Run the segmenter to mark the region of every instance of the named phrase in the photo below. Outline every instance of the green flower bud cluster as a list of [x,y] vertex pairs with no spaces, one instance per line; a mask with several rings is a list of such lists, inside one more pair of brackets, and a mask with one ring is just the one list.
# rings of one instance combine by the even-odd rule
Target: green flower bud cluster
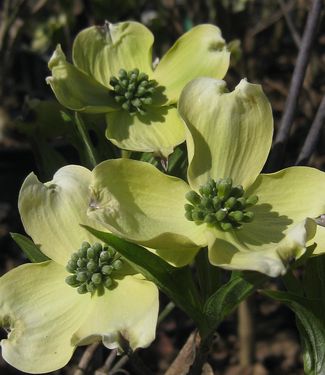
[[142,115],[146,114],[145,106],[152,104],[152,94],[156,91],[157,82],[149,79],[148,75],[144,73],[140,73],[138,69],[134,69],[128,72],[122,68],[118,73],[118,78],[114,76],[110,78],[110,84],[113,89],[115,101],[120,104],[122,108],[132,114],[140,113]]
[[78,293],[83,294],[88,292],[93,293],[97,290],[103,290],[104,287],[110,289],[114,287],[115,282],[112,274],[123,266],[123,262],[117,255],[115,249],[109,246],[103,246],[99,243],[96,243],[91,246],[88,242],[83,242],[80,249],[72,255],[66,266],[68,272],[72,273],[72,275],[68,276],[65,281],[69,285],[77,289]]
[[185,204],[185,215],[188,220],[193,221],[197,224],[206,223],[217,228],[227,231],[234,229],[240,229],[243,223],[251,222],[254,217],[254,212],[246,210],[257,203],[258,197],[254,195],[244,197],[245,191],[241,185],[234,185],[231,178],[218,179],[216,181],[210,178],[208,182],[199,188],[199,193],[194,191],[190,191],[186,194],[186,198],[191,204]]

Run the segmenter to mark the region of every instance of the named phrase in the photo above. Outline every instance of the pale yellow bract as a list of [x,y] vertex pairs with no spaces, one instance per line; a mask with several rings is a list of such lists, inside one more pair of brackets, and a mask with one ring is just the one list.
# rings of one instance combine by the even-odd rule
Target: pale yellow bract
[[[103,27],[94,26],[81,31],[77,36],[73,45],[73,65],[67,62],[64,54],[59,45],[48,63],[53,76],[46,78],[60,103],[73,110],[91,113],[106,113],[107,128],[106,133],[107,138],[120,148],[137,151],[150,152],[166,157],[173,151],[174,147],[185,140],[184,128],[176,110],[176,106],[181,91],[188,82],[197,77],[204,76],[219,78],[223,78],[228,70],[230,54],[218,27],[208,24],[196,26],[179,38],[164,56],[154,69],[152,63],[152,48],[154,40],[152,33],[144,26],[136,22],[123,22],[115,24],[106,23]],[[111,77],[118,75],[120,69],[130,71],[136,68],[141,72],[148,74],[149,78],[156,81],[159,87],[163,90],[161,94],[154,96],[152,105],[148,106],[146,115],[137,114],[131,115],[114,101],[110,84]]]
[[[310,167],[291,167],[272,174],[260,174],[271,147],[273,128],[273,121],[271,107],[260,86],[242,80],[233,92],[228,92],[225,82],[209,78],[199,78],[189,83],[181,94],[178,108],[186,126],[186,136],[189,162],[188,173],[188,184],[180,179],[163,174],[150,164],[129,160],[114,160],[103,162],[94,169],[92,187],[96,200],[96,208],[89,210],[89,215],[119,235],[154,249],[165,259],[177,265],[189,264],[199,249],[208,246],[210,263],[227,269],[238,270],[255,270],[274,277],[285,273],[291,259],[300,257],[314,238],[318,242],[314,253],[325,251],[323,227],[317,226],[314,220],[325,211],[325,173]],[[235,184],[241,184],[248,195],[258,195],[258,203],[249,209],[256,215],[252,222],[243,224],[242,229],[227,232],[203,222],[199,225],[185,218],[185,194],[191,190],[197,191],[211,178],[215,179],[231,177]],[[111,215],[110,205],[119,205],[118,214]]]
[[133,349],[147,346],[154,340],[158,311],[158,288],[151,282],[147,281],[128,266],[122,269],[116,281],[116,287],[105,291],[103,295],[86,293],[81,295],[64,281],[69,274],[65,267],[72,253],[77,251],[83,241],[93,243],[98,241],[78,224],[84,224],[100,229],[104,228],[88,218],[86,214],[89,203],[89,184],[91,180],[91,171],[80,166],[71,165],[62,168],[55,174],[53,180],[43,185],[32,172],[25,180],[19,195],[19,210],[26,231],[40,248],[52,260],[41,263],[26,264],[16,268],[0,278],[0,324],[9,331],[7,339],[1,341],[3,358],[13,366],[27,373],[41,373],[53,371],[62,367],[69,361],[76,347],[101,340],[109,348],[119,347],[119,334],[128,340]]

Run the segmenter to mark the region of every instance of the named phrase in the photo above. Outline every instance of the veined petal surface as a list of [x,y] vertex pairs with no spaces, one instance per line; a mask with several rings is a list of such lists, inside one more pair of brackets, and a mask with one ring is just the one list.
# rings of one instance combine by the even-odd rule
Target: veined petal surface
[[157,80],[159,84],[165,87],[164,93],[168,98],[170,103],[176,103],[182,90],[186,84],[194,78],[206,76],[221,79],[225,76],[229,66],[230,55],[225,42],[221,35],[220,29],[213,25],[206,24],[197,26],[181,36],[163,57],[154,72],[153,78]]
[[69,165],[58,170],[51,181],[44,184],[39,181],[34,173],[31,173],[25,180],[21,188],[18,201],[19,210],[24,227],[26,231],[40,248],[43,253],[57,262],[65,266],[72,253],[79,249],[83,241],[97,242],[96,238],[89,234],[89,232],[82,228],[79,224],[85,224],[99,229],[103,229],[99,224],[89,219],[87,212],[90,196],[89,186],[91,181],[91,172],[87,169],[83,167],[74,165]]
[[58,45],[49,62],[49,67],[52,73],[52,76],[48,77],[46,81],[51,87],[56,97],[61,104],[70,109],[79,111],[83,111],[91,113],[104,113],[116,110],[118,107],[108,88],[104,86],[71,64],[67,62],[64,53]]
[[152,107],[146,115],[131,115],[125,111],[111,112],[106,115],[107,128],[106,131],[106,137],[113,143],[120,148],[129,150],[147,152],[152,152],[160,156],[167,158],[173,151],[175,146],[181,143],[185,140],[185,131],[184,126],[175,107],[165,107]]
[[17,369],[29,373],[45,373],[59,369],[66,365],[73,354],[76,344],[72,339],[74,332],[77,331],[87,317],[90,309],[90,295],[81,295],[65,283],[66,272],[65,268],[51,261],[37,264],[28,264],[18,267],[4,275],[0,280],[0,318],[1,326],[9,330],[8,338],[1,341],[2,353],[4,359]]
[[96,341],[100,338],[107,347],[111,349],[119,347],[119,334],[129,341],[131,348],[146,347],[154,340],[159,306],[158,293],[157,287],[151,282],[144,280],[142,276],[138,275],[132,276],[126,276],[120,280],[117,280],[117,286],[113,289],[109,290],[105,290],[105,294],[101,296],[94,295],[91,302],[92,310],[87,320],[83,325],[76,333],[73,339],[83,343],[88,343]]
[[188,130],[186,136],[187,140],[189,164],[188,173],[188,179],[192,188],[196,189],[207,182],[208,177],[217,178],[224,178],[229,177],[233,178],[235,184],[241,184],[245,189],[252,184],[262,169],[268,155],[272,141],[273,123],[271,107],[260,86],[242,80],[233,92],[228,93],[225,82],[209,78],[199,78],[188,84],[182,92],[179,103],[179,112],[186,124]]
[[185,182],[177,178],[165,175],[148,163],[126,159],[104,161],[93,170],[94,178],[92,184],[93,196],[89,213],[90,218],[98,220],[114,233],[130,240],[161,251],[160,254],[163,258],[163,250],[168,250],[169,261],[172,251],[176,252],[174,257],[179,258],[178,251],[192,252],[193,257],[199,247],[207,245],[203,233],[205,229],[204,225],[198,226],[186,219],[184,206],[186,202],[185,195],[190,189]]
[[109,86],[111,76],[116,76],[121,68],[127,71],[137,68],[142,72],[152,75],[152,46],[154,39],[152,33],[142,24],[135,22],[124,22],[113,24],[106,22],[104,26],[92,26],[80,32],[75,39],[73,46],[73,60],[75,65],[86,73],[93,77],[104,86]]
[[[250,243],[243,242],[241,237],[233,233],[215,233],[212,231],[207,232],[208,245],[209,251],[209,259],[212,264],[230,270],[248,270],[260,272],[272,277],[276,277],[285,274],[290,261],[303,255],[306,249],[306,243],[315,236],[316,226],[314,220],[307,218],[290,229],[279,242],[265,243],[258,246],[254,246]],[[257,240],[255,245],[258,245]]]

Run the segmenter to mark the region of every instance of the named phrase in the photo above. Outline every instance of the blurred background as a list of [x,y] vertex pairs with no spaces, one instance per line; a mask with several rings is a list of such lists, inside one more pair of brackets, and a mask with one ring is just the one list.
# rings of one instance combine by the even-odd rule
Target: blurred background
[[[283,112],[306,20],[312,1],[306,0],[95,0],[1,0],[0,5],[0,268],[1,274],[26,261],[21,252],[11,239],[9,232],[23,232],[17,209],[17,199],[20,185],[28,173],[35,171],[43,180],[50,179],[56,169],[65,164],[81,162],[75,148],[69,145],[73,131],[62,119],[59,114],[60,108],[44,79],[49,75],[47,63],[58,42],[70,60],[73,39],[80,30],[90,25],[103,24],[106,19],[112,23],[131,19],[144,23],[155,35],[154,56],[161,57],[178,37],[195,25],[202,23],[211,23],[220,27],[232,53],[231,69],[225,79],[231,89],[245,76],[251,82],[261,84],[272,105],[276,128]],[[296,375],[303,374],[299,342],[293,314],[283,306],[256,295],[251,303],[254,316],[254,340],[251,366],[244,371],[240,359],[237,323],[239,319],[235,313],[221,325],[211,358],[214,374]],[[325,26],[322,22],[316,36],[300,96],[298,108],[284,157],[284,165],[294,165],[325,91]],[[150,349],[141,351],[140,355],[156,374],[164,373],[193,329],[192,323],[181,311],[174,309],[159,326],[156,340]],[[107,349],[99,347],[94,353],[92,362],[85,371],[79,373],[77,368],[84,349],[80,347],[67,367],[54,374],[94,374],[96,370],[102,367],[106,358],[110,354]],[[309,165],[325,170],[325,131],[319,133]],[[0,374],[20,374],[0,359]],[[133,374],[126,362],[115,373]],[[97,375],[113,373],[103,368]],[[168,302],[162,296],[162,307]]]

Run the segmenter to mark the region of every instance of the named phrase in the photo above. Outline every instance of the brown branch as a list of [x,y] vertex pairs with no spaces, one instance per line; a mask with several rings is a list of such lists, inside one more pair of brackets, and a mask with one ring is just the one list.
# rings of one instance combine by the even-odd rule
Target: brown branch
[[115,359],[117,354],[117,349],[113,349],[115,350],[112,350],[106,359],[103,366],[98,369],[95,371],[95,375],[103,375],[108,374]]
[[303,165],[307,164],[311,156],[315,149],[321,130],[325,122],[325,94],[320,104],[314,120],[310,128],[309,132],[296,162],[296,165]]
[[99,345],[99,343],[94,343],[86,348],[81,358],[77,369],[74,373],[74,375],[84,375],[87,368],[89,364],[92,359],[95,352]]
[[239,358],[240,364],[243,368],[247,368],[253,364],[255,351],[255,337],[253,316],[252,307],[250,304],[250,299],[246,299],[240,303],[238,310],[238,325],[239,347]]
[[305,75],[307,66],[310,58],[313,42],[315,38],[318,25],[320,20],[323,3],[323,0],[313,0],[311,9],[309,13],[296,63],[293,74],[288,97],[285,105],[285,109],[281,121],[280,126],[275,139],[267,166],[267,171],[274,171],[282,166],[283,158],[287,142],[293,122],[297,107],[298,99],[301,90]]
[[193,332],[188,338],[186,342],[171,365],[166,372],[165,375],[186,375],[194,361],[196,351],[196,347],[197,333]]
[[286,3],[282,0],[278,0],[280,6],[282,11],[289,30],[291,34],[293,40],[296,45],[296,46],[299,50],[301,43],[301,38],[296,29],[294,25],[291,17],[286,7]]

